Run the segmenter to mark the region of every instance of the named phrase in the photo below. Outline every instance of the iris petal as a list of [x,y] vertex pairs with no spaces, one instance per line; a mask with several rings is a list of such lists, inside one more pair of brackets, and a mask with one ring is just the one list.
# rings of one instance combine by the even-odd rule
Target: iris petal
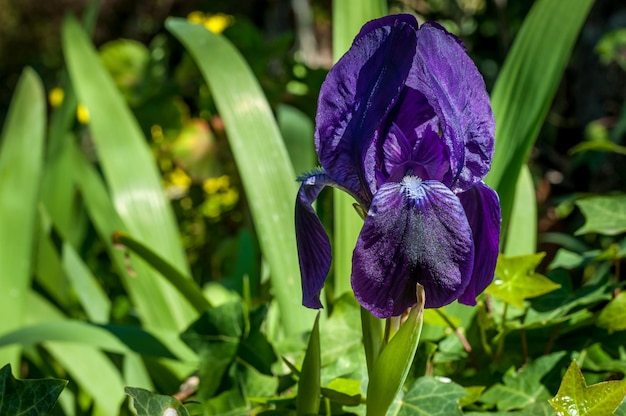
[[324,187],[333,184],[329,177],[322,172],[315,172],[300,179],[302,183],[298,192],[295,209],[295,218],[296,238],[301,276],[303,299],[303,305],[308,307],[317,309],[322,307],[319,296],[330,268],[332,256],[329,238],[319,218],[311,205]]
[[426,288],[426,307],[431,308],[443,306],[455,300],[467,287],[472,269],[474,252],[471,230],[459,200],[445,185],[436,181],[422,181],[414,176],[407,176],[399,183],[388,182],[380,187],[374,198],[353,254],[352,287],[359,302],[374,315],[381,318],[399,315],[416,302],[415,285],[418,281]]
[[499,248],[499,242],[501,222],[501,215],[498,194],[481,181],[469,190],[458,195],[466,213],[472,231],[475,248],[475,254],[474,267],[470,283],[461,297],[459,297],[459,302],[469,305],[475,305],[477,296],[490,284],[493,279]]
[[435,23],[425,23],[418,30],[417,51],[412,72],[407,81],[407,85],[423,93],[434,110],[441,124],[444,141],[449,151],[451,172],[453,180],[451,185],[454,192],[467,190],[484,178],[490,167],[493,152],[495,125],[484,81],[478,70],[467,54],[461,42],[454,36]]
[[330,71],[320,91],[316,121],[315,143],[320,162],[330,177],[357,196],[367,207],[377,186],[375,174],[375,154],[372,143],[383,127],[386,116],[398,99],[412,65],[416,42],[416,31],[414,26],[407,23],[407,17],[396,17],[373,22],[363,30],[350,49]]

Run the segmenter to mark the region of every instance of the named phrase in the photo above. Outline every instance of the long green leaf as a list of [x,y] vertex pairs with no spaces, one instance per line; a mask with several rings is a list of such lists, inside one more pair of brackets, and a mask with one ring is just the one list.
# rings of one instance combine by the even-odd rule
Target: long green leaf
[[390,341],[382,350],[379,356],[375,361],[373,370],[369,375],[369,383],[367,391],[367,415],[372,416],[385,415],[391,404],[403,385],[407,377],[416,353],[422,331],[425,296],[423,287],[417,284],[417,295],[418,303],[411,311],[407,319]]
[[[335,280],[335,298],[339,297],[344,293],[351,291],[350,279],[352,266],[352,253],[356,244],[357,238],[363,225],[363,221],[355,211],[353,207],[354,199],[341,190],[333,190],[334,214],[333,264]],[[387,14],[386,2],[382,0],[364,0],[356,2],[345,0],[334,0],[333,5],[333,61],[337,61],[349,48],[364,23]]]
[[191,279],[148,247],[130,236],[122,232],[115,232],[114,239],[117,244],[123,245],[142,258],[156,270],[160,272],[194,307],[198,313],[202,313],[211,306],[208,301],[204,296],[200,287]]
[[546,117],[581,27],[593,3],[593,0],[537,0],[524,21],[498,77],[491,96],[491,102],[496,122],[496,147],[491,170],[485,181],[498,192],[502,207],[503,223],[506,228],[512,207],[516,185],[521,167],[527,160],[532,146]]
[[272,291],[278,302],[282,325],[287,333],[292,334],[300,332],[312,325],[314,314],[301,306],[300,275],[296,251],[293,211],[297,191],[294,172],[271,110],[258,83],[242,56],[224,37],[211,33],[202,26],[189,23],[182,19],[170,18],[165,25],[185,46],[194,59],[210,88],[220,114],[224,121],[231,149],[238,167],[253,218],[262,251],[270,267]]
[[310,337],[299,378],[297,400],[296,398],[297,416],[315,415],[318,414],[320,402],[321,349],[320,344],[319,321],[319,314],[318,312]]
[[[30,283],[38,196],[43,155],[43,144],[46,120],[44,91],[40,79],[32,69],[25,69],[18,83],[0,140],[0,288],[0,334],[5,333],[22,325],[25,308],[24,304]],[[10,363],[13,369],[19,369],[19,348],[15,347],[0,350],[0,363]]]
[[506,241],[504,249],[504,253],[510,256],[533,254],[536,252],[537,234],[537,211],[535,191],[531,174],[528,166],[524,165],[519,176],[509,223],[509,228],[506,237]]
[[[98,151],[98,155],[115,207],[127,230],[145,243],[149,243],[153,249],[179,269],[188,272],[172,209],[165,196],[156,166],[140,128],[85,33],[73,18],[68,18],[62,27],[63,47],[72,83],[79,101],[86,106],[90,115],[89,127]],[[128,286],[133,291],[131,295],[135,301],[139,301],[138,308],[145,323],[155,327],[182,329],[194,318],[195,312],[183,297],[157,277],[156,273],[146,268],[137,283]]]

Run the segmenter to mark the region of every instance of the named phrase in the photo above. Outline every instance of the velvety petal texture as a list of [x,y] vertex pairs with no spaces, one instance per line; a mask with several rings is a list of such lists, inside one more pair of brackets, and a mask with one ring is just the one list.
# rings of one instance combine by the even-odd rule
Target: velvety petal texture
[[495,124],[483,78],[467,54],[460,40],[435,23],[426,23],[419,28],[414,67],[406,84],[423,93],[439,118],[444,141],[450,152],[450,166],[453,177],[452,189],[456,191],[466,190],[484,178],[490,168],[494,145]]
[[397,101],[404,86],[413,61],[413,54],[406,51],[415,51],[416,43],[416,29],[404,19],[390,20],[396,23],[392,26],[371,25],[369,30],[364,30],[355,41],[350,49],[336,64],[329,73],[320,91],[316,120],[315,143],[321,165],[335,181],[351,191],[361,203],[368,204],[375,190],[374,170],[366,168],[366,157],[373,158],[373,154],[368,152],[387,115]]
[[358,301],[375,316],[382,318],[399,315],[416,302],[415,287],[418,282],[424,286],[426,294],[426,307],[440,307],[453,301],[463,292],[469,283],[473,264],[473,243],[471,230],[459,200],[447,187],[436,181],[423,181],[413,176],[407,176],[399,183],[387,183],[380,188],[375,196],[353,254],[352,286]]
[[437,308],[456,300],[471,305],[492,280],[499,249],[500,208],[497,194],[482,182],[490,167],[493,153],[495,125],[483,79],[459,39],[434,22],[419,26],[412,15],[393,15],[368,22],[362,29],[349,50],[330,71],[321,88],[316,119],[315,145],[322,168],[302,178],[295,209],[297,242],[302,276],[303,304],[313,308],[321,307],[319,296],[331,264],[331,249],[328,236],[311,205],[322,188],[328,186],[340,188],[352,195],[367,214],[352,257],[352,287],[359,302],[375,316],[383,318],[400,315],[416,303],[416,283],[425,286],[426,307]]
[[472,306],[476,304],[476,296],[484,291],[493,279],[499,250],[501,215],[499,200],[497,193],[482,182],[480,182],[467,191],[458,195],[467,217],[471,228],[475,247],[475,259],[470,283],[465,291],[459,298],[460,302]]
[[296,240],[298,252],[303,294],[303,305],[312,308],[322,308],[319,296],[320,292],[323,286],[331,264],[331,248],[328,236],[319,218],[311,205],[324,187],[333,184],[332,180],[322,171],[317,171],[300,178],[301,183],[296,202],[295,217]]

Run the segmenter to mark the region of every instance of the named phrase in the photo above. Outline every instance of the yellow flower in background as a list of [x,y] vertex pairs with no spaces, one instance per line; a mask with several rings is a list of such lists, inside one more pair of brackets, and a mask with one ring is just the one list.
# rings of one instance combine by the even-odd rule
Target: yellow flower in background
[[49,103],[52,108],[57,108],[62,104],[64,97],[64,91],[63,89],[59,87],[54,87],[56,88],[51,89],[48,95],[48,99]]
[[175,167],[172,171],[165,175],[163,182],[166,189],[166,192],[170,199],[177,199],[182,197],[186,195],[188,190],[192,183],[192,179],[183,169],[179,167]]
[[228,175],[224,175],[219,177],[206,179],[203,183],[203,188],[207,195],[205,200],[201,207],[203,215],[211,219],[218,219],[222,213],[232,209],[235,206],[239,199],[239,193],[235,188],[231,187],[230,179]]
[[206,179],[203,183],[203,188],[206,193],[210,195],[214,195],[214,194],[228,190],[230,186],[230,178],[226,175],[215,178],[210,178]]
[[79,122],[79,123],[84,124],[88,124],[90,120],[90,115],[88,110],[84,105],[80,104],[79,103],[77,107],[77,111],[76,115]]
[[198,24],[202,25],[210,31],[216,34],[222,33],[226,28],[232,24],[234,20],[233,16],[221,13],[213,14],[206,14],[200,11],[193,11],[187,16],[187,20],[192,23]]

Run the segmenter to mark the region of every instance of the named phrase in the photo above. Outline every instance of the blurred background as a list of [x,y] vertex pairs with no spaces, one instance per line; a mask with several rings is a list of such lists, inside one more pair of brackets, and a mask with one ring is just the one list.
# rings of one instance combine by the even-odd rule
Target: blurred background
[[[331,27],[332,5],[330,0],[244,0],[235,2],[224,0],[100,0],[92,36],[106,65],[142,127],[157,160],[165,186],[177,214],[183,242],[195,275],[205,280],[227,281],[236,262],[237,245],[246,240],[256,247],[245,200],[219,117],[214,111],[209,92],[191,58],[163,27],[167,16],[181,16],[227,36],[243,54],[259,80],[287,138],[291,132],[309,132],[308,137],[286,139],[297,173],[312,168],[316,163],[311,153],[313,125],[318,90],[331,63]],[[539,232],[544,233],[540,249],[551,251],[551,231],[571,232],[580,226],[583,217],[572,213],[571,196],[578,193],[624,190],[626,169],[619,153],[587,151],[571,154],[577,144],[592,142],[622,143],[625,131],[624,100],[626,93],[626,3],[619,0],[597,1],[582,31],[530,161],[540,208]],[[90,3],[82,0],[0,0],[0,122],[4,121],[11,95],[23,66],[31,65],[43,79],[51,109],[59,105],[63,96],[63,58],[60,43],[60,30],[63,17],[69,13],[83,17]],[[526,0],[406,0],[389,2],[391,12],[415,13],[421,21],[437,20],[464,40],[491,90],[512,40],[532,3]],[[80,138],[86,152],[92,147],[85,128]],[[97,245],[91,248],[95,265],[102,249]],[[77,124],[89,117],[78,111]],[[250,270],[251,275],[258,275],[260,270]],[[115,286],[116,278],[108,283]]]

